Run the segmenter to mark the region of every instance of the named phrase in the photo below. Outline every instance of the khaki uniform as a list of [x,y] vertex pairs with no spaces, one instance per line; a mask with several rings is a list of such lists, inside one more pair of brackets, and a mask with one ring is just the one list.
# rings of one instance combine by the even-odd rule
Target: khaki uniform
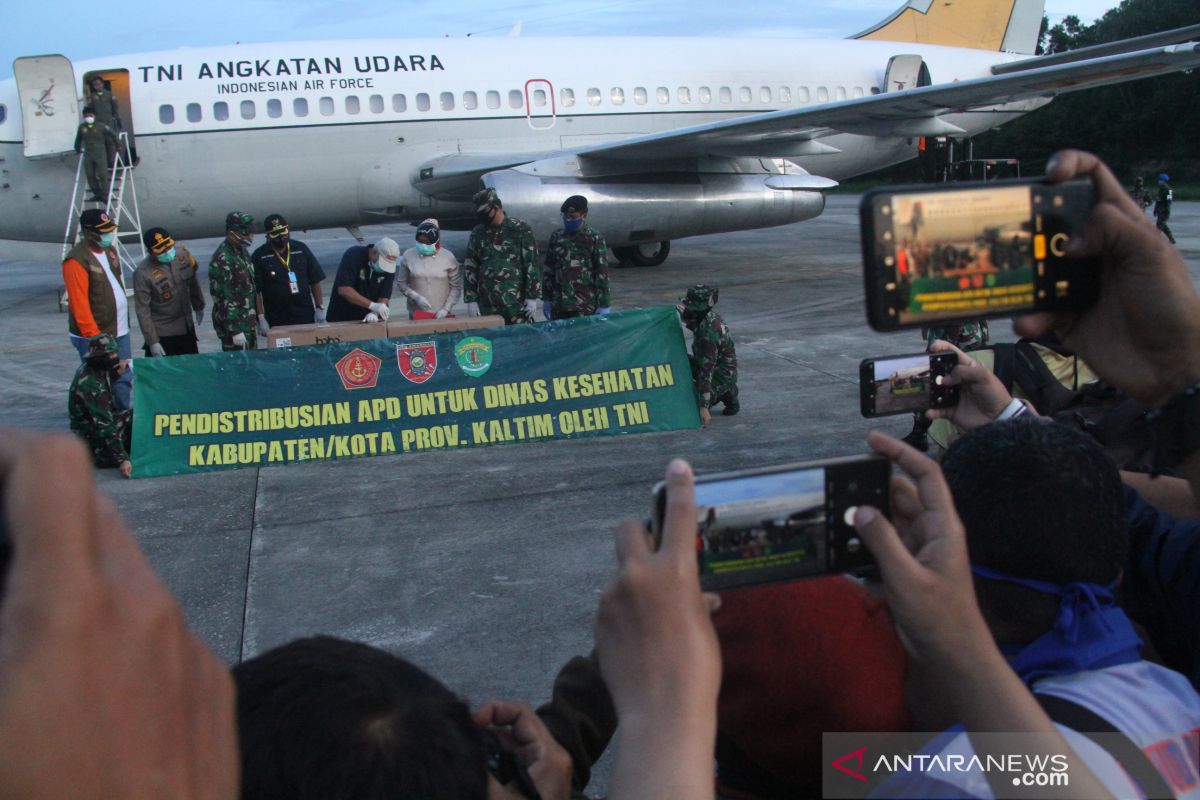
[[176,258],[170,264],[162,264],[152,255],[142,262],[134,273],[135,309],[147,347],[159,342],[161,337],[191,334],[195,338],[194,312],[206,308],[198,276],[198,265],[194,257],[185,247],[176,245]]

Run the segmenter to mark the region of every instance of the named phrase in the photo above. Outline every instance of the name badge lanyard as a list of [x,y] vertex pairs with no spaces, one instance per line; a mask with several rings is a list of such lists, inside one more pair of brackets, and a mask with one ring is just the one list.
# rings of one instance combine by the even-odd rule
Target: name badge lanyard
[[298,280],[295,272],[290,267],[290,241],[287,246],[287,250],[285,256],[281,259],[287,271],[291,295],[299,294]]

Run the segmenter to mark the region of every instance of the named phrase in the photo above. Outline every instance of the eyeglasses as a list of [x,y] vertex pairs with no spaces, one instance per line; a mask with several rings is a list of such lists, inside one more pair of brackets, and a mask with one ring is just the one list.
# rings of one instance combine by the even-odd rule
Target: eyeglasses
[[493,731],[481,727],[481,737],[484,747],[487,770],[503,787],[513,784],[515,789],[528,800],[543,800],[528,771],[512,752],[504,748]]

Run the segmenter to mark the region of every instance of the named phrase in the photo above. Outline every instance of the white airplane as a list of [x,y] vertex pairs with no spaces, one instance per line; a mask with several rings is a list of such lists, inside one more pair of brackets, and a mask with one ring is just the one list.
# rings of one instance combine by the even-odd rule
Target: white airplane
[[495,187],[509,212],[528,221],[543,240],[560,222],[558,207],[569,194],[587,195],[591,220],[618,252],[640,263],[661,263],[673,238],[786,224],[812,218],[824,209],[823,191],[843,179],[914,158],[922,136],[972,136],[1043,105],[1058,94],[1194,68],[1200,64],[1200,26],[1047,57],[1032,57],[1042,17],[1043,0],[911,0],[892,16],[850,40],[760,40],[669,38],[482,38],[253,44],[124,55],[73,64],[60,55],[16,59],[13,79],[0,83],[0,238],[62,242],[68,228],[77,164],[73,144],[81,106],[78,78],[104,77],[120,100],[125,130],[134,135],[140,163],[132,172],[143,227],[163,225],[179,238],[220,235],[228,211],[281,212],[296,230],[438,217],[448,229],[474,225],[470,196],[482,185]]

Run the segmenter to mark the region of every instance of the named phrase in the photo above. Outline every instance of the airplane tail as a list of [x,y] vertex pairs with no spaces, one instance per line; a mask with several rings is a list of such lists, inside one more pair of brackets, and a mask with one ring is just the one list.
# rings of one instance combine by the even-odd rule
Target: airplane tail
[[1035,53],[1044,11],[1044,0],[909,0],[889,18],[850,38],[930,44],[1027,54]]

